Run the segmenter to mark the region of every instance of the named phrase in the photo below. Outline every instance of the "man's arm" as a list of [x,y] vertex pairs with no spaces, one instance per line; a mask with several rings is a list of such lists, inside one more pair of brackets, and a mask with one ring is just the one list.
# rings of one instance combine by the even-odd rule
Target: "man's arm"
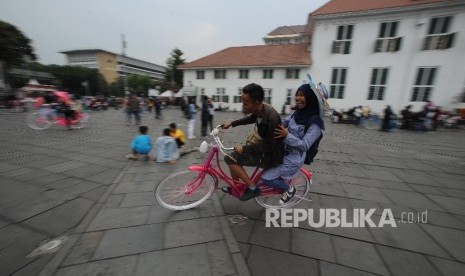
[[256,122],[257,116],[253,114],[251,114],[243,118],[236,120],[230,123],[234,127],[241,125],[251,124]]

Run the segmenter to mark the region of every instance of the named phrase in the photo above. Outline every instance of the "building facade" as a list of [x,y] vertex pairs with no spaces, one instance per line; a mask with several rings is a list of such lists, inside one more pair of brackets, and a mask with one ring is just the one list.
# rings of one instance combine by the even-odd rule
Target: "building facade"
[[457,100],[464,91],[465,83],[465,1],[428,0],[422,1],[376,1],[362,0],[353,5],[343,5],[350,0],[332,0],[312,13],[309,18],[313,25],[311,51],[313,59],[311,71],[316,78],[325,82],[330,90],[329,104],[338,109],[347,109],[357,105],[369,106],[377,112],[381,112],[387,105],[391,105],[397,113],[407,105],[412,105],[414,110],[421,110],[427,101],[432,101],[437,105],[450,109],[457,107]]
[[242,87],[251,83],[257,83],[265,89],[265,101],[273,105],[276,109],[281,110],[284,105],[290,105],[294,97],[295,90],[303,81],[309,71],[311,61],[306,44],[289,44],[287,45],[267,45],[236,47],[232,47],[183,65],[179,68],[184,70],[184,84],[183,93],[190,91],[189,96],[195,96],[200,102],[202,94],[212,98],[216,107],[227,107],[231,110],[242,111],[241,95]]
[[67,55],[67,64],[71,66],[80,66],[88,68],[97,69],[104,77],[107,83],[111,83],[115,81],[126,73],[147,76],[155,80],[162,80],[166,71],[166,67],[140,60],[99,49],[83,49],[79,50],[64,51],[60,53]]
[[294,44],[304,43],[308,43],[309,39],[307,32],[306,34],[307,25],[297,25],[293,26],[281,26],[275,29],[271,32],[266,35],[263,39],[266,45]]
[[[296,25],[294,29],[285,26],[277,28],[264,38],[266,46],[234,47],[238,51],[233,51],[229,48],[184,65],[184,86],[195,87],[200,91],[234,110],[240,110],[239,96],[241,88],[248,83],[255,82],[263,86],[267,90],[269,102],[277,109],[290,103],[295,89],[306,80],[306,73],[310,72],[315,82],[324,82],[330,90],[330,106],[338,110],[351,108],[359,105],[370,106],[373,111],[380,113],[388,104],[397,112],[408,105],[412,105],[414,110],[420,110],[428,100],[449,110],[460,106],[465,92],[465,14],[465,0],[385,0],[381,1],[365,0],[332,0],[310,14],[305,28]],[[297,63],[289,56],[284,48],[270,55],[267,51],[275,47],[287,47],[293,45],[299,48],[299,54],[309,56],[305,63]],[[294,44],[293,38],[305,38],[304,43]],[[296,78],[288,76],[298,71]],[[268,58],[257,59],[257,56]]]

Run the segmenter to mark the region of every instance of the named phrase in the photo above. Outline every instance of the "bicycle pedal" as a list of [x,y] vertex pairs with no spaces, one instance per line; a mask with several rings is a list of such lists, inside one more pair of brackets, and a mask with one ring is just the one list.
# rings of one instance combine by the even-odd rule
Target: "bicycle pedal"
[[222,192],[229,194],[231,194],[231,187],[221,187]]

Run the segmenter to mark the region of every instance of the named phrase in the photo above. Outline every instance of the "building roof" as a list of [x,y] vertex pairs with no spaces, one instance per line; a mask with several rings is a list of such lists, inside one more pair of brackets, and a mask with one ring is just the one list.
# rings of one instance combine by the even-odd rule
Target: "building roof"
[[428,4],[440,2],[450,2],[454,0],[331,0],[310,14],[311,16],[324,15],[343,13],[365,11],[385,9],[394,8],[404,7]]
[[311,60],[309,52],[307,50],[307,44],[287,44],[285,45],[261,45],[253,46],[231,47],[182,65],[180,69],[197,68],[205,68],[203,67],[214,68],[230,67],[271,66],[300,65],[304,66],[311,65]]
[[297,25],[293,26],[282,26],[278,27],[271,32],[267,34],[267,38],[268,36],[272,36],[289,35],[300,34],[305,32],[306,25]]
[[120,55],[116,53],[101,49],[93,48],[90,49],[80,49],[64,51],[59,52],[59,53],[66,54],[70,54],[87,53],[104,52],[109,53],[115,55]]

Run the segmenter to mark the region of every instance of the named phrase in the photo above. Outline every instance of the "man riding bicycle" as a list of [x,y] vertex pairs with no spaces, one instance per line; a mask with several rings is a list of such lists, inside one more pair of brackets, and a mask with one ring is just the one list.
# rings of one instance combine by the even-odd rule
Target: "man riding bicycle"
[[274,130],[281,124],[281,119],[277,111],[270,105],[263,103],[264,95],[264,91],[262,86],[252,83],[243,88],[241,98],[244,110],[248,115],[241,119],[225,123],[221,126],[226,129],[232,126],[235,127],[240,125],[255,124],[253,133],[248,137],[245,145],[240,145],[236,146],[230,156],[225,156],[225,162],[229,167],[232,178],[237,181],[241,179],[249,186],[240,198],[241,201],[245,201],[260,195],[260,190],[249,177],[243,166],[253,166],[268,169],[276,166],[282,163],[285,150],[284,144],[282,138],[275,138]]

